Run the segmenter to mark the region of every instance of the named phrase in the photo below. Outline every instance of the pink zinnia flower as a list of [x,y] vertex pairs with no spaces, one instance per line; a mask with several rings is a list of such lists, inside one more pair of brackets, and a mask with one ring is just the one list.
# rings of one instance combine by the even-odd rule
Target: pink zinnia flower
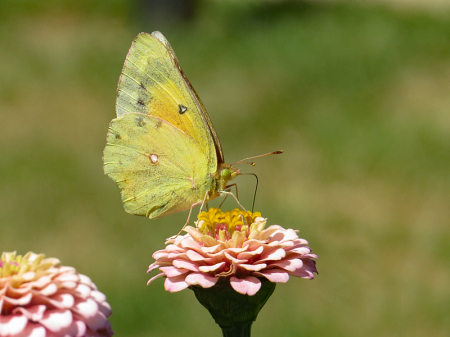
[[291,275],[311,280],[317,272],[314,259],[318,257],[312,253],[307,241],[298,237],[295,230],[273,225],[265,229],[266,219],[262,218],[259,212],[253,213],[236,209],[232,211],[223,212],[219,209],[212,208],[207,212],[202,212],[196,224],[196,228],[188,226],[184,229],[188,234],[169,238],[166,242],[167,247],[154,253],[153,257],[156,261],[149,266],[148,272],[158,268],[161,272],[149,280],[148,284],[159,277],[166,277],[165,284],[165,289],[171,292],[176,292],[191,286],[212,287],[222,278],[228,278],[232,287],[236,292],[252,296],[256,294],[261,286],[261,279],[264,278],[274,283],[286,283]]
[[0,261],[0,337],[62,337],[104,337],[114,335],[107,317],[111,315],[111,309],[104,294],[98,291],[95,285],[87,276],[77,273],[74,268],[65,266],[56,266],[60,260],[53,258],[44,259],[44,255],[30,252],[22,257],[14,252],[3,252]]

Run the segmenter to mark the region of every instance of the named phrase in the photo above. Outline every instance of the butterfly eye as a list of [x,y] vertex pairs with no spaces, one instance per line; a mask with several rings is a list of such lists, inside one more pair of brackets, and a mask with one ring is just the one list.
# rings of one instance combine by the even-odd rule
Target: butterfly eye
[[231,170],[229,169],[223,169],[220,174],[222,178],[226,179],[230,179],[231,177]]
[[157,164],[159,160],[159,158],[157,154],[150,154],[149,157],[151,163],[153,164]]

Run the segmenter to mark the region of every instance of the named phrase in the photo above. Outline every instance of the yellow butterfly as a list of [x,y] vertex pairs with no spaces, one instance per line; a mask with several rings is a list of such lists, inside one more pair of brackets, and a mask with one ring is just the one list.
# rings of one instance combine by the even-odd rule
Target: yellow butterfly
[[156,31],[151,34],[141,33],[134,40],[126,58],[119,81],[116,105],[117,118],[110,123],[104,155],[104,172],[115,181],[121,190],[121,194],[125,209],[128,213],[146,216],[153,219],[189,209],[223,194],[230,194],[226,189],[229,181],[240,174],[240,170],[224,162],[224,156],[218,136],[200,99],[179,65],[178,59],[166,38],[160,32]]

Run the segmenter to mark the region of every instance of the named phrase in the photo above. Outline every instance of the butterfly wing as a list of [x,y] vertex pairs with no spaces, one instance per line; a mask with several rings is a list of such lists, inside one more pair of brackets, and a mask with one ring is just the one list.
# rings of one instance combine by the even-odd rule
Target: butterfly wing
[[218,163],[224,161],[223,152],[217,134],[201,101],[179,65],[178,59],[169,43],[160,32],[153,32],[152,34],[142,33],[135,38],[126,58],[119,82],[116,106],[117,117],[121,117],[124,113],[137,112],[161,118],[183,131],[194,139],[203,149],[205,154],[208,158],[208,165],[210,174],[216,172]]
[[202,116],[204,121],[207,125],[209,129],[210,134],[213,138],[217,156],[218,163],[224,163],[224,156],[220,141],[218,137],[217,133],[207,112],[202,102],[197,93],[188,79],[181,67],[175,53],[173,49],[166,38],[158,31],[154,31],[151,35],[159,40],[165,46],[184,81],[186,86],[195,102],[199,112]]
[[194,204],[202,200],[211,183],[211,179],[208,173],[207,158],[196,141],[182,130],[170,123],[160,118],[138,113],[128,113],[122,115],[111,122],[107,138],[107,143],[104,153],[104,170],[117,184],[121,190],[122,199],[125,209],[128,213],[147,216],[152,219],[188,209]]

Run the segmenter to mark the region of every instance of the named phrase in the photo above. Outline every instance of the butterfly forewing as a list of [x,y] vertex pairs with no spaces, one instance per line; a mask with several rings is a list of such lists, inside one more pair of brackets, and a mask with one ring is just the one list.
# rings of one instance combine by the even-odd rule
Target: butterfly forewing
[[197,146],[201,148],[208,161],[209,172],[214,173],[217,169],[217,159],[214,139],[211,134],[209,125],[203,116],[203,113],[179,69],[177,64],[170,51],[158,38],[146,33],[141,33],[135,39],[128,53],[119,82],[116,106],[117,117],[119,117],[125,113],[138,112],[161,118],[171,124],[180,129],[195,140]]
[[162,42],[168,51],[175,65],[178,69],[184,81],[185,85],[190,92],[192,98],[194,99],[198,109],[202,116],[205,124],[208,126],[210,133],[213,139],[214,143],[216,149],[217,159],[219,163],[224,163],[224,156],[220,141],[210,118],[200,98],[187,77],[181,67],[174,51],[167,39],[158,31],[154,31],[151,35],[156,38],[161,42]]

